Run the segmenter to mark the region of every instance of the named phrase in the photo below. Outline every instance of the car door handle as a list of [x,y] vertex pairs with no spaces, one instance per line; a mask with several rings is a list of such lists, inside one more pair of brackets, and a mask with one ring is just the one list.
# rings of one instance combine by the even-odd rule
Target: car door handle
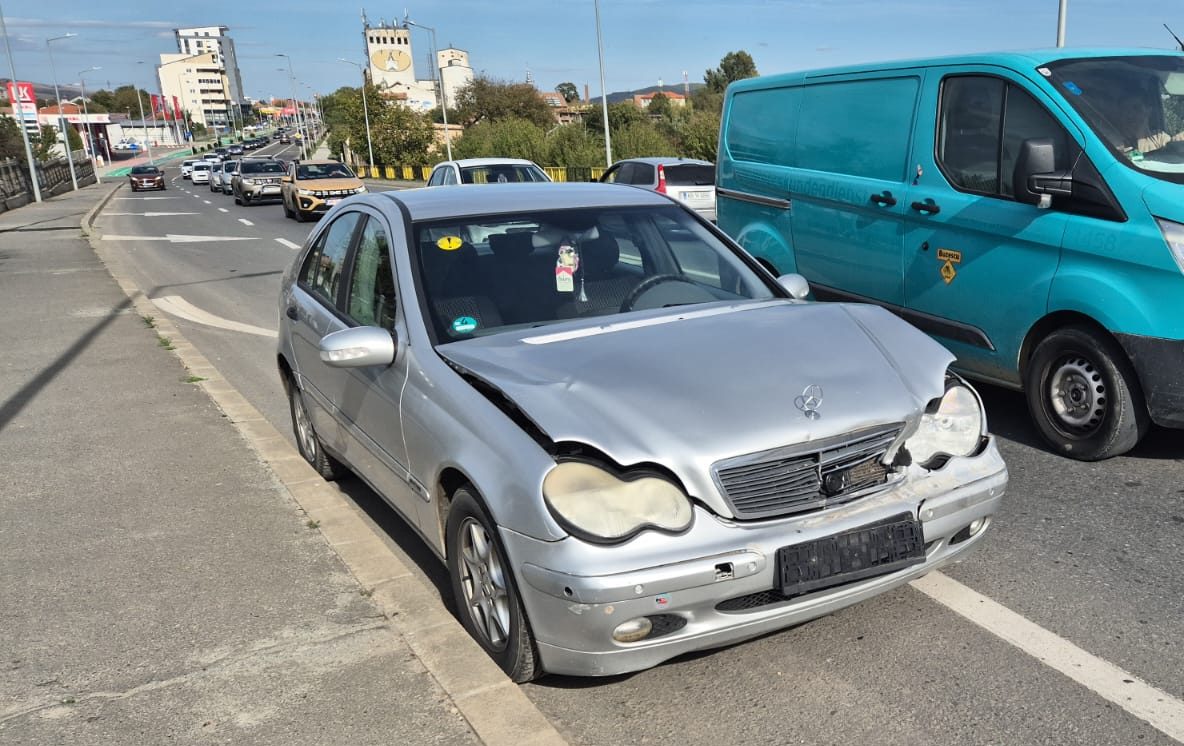
[[881,193],[871,195],[870,199],[879,205],[889,207],[894,206],[898,203],[890,191],[885,190]]
[[294,321],[299,320],[299,317],[296,306],[288,306],[284,314],[290,319]]
[[911,208],[916,211],[924,214],[933,215],[940,213],[940,206],[936,204],[932,198],[928,198],[923,201],[915,201],[911,203]]

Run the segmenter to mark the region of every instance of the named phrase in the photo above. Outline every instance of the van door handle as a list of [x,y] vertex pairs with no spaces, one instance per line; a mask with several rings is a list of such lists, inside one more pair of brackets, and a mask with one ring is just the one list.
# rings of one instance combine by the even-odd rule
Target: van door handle
[[895,199],[890,191],[885,190],[881,193],[871,195],[870,200],[880,205],[889,207],[897,205],[897,200]]
[[940,206],[936,204],[932,198],[928,198],[922,202],[920,201],[915,201],[911,203],[911,208],[916,211],[924,214],[933,215],[940,213]]
[[294,321],[299,320],[297,309],[294,305],[292,306],[288,306],[284,314],[290,319]]

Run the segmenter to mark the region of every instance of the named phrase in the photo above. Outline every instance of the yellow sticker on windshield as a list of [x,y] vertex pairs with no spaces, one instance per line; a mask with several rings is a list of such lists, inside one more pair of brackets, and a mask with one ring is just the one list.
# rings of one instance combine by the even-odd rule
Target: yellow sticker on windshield
[[441,249],[447,251],[451,251],[459,249],[464,241],[458,236],[446,236],[437,240],[436,245]]

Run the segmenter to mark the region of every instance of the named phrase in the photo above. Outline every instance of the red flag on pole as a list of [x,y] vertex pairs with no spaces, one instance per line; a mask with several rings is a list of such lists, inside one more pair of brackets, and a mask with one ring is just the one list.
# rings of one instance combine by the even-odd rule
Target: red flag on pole
[[156,94],[150,94],[151,107],[153,120],[155,121],[158,112],[160,107],[160,97]]
[[182,112],[178,97],[174,96],[172,97],[173,103],[174,119],[178,121],[182,120]]

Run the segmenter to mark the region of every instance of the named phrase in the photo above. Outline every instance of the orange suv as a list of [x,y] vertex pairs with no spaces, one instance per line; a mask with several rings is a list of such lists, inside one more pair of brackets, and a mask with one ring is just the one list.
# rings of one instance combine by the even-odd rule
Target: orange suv
[[298,160],[291,163],[281,183],[281,195],[285,216],[302,222],[326,212],[339,201],[351,195],[366,192],[366,186],[345,164],[330,160]]

